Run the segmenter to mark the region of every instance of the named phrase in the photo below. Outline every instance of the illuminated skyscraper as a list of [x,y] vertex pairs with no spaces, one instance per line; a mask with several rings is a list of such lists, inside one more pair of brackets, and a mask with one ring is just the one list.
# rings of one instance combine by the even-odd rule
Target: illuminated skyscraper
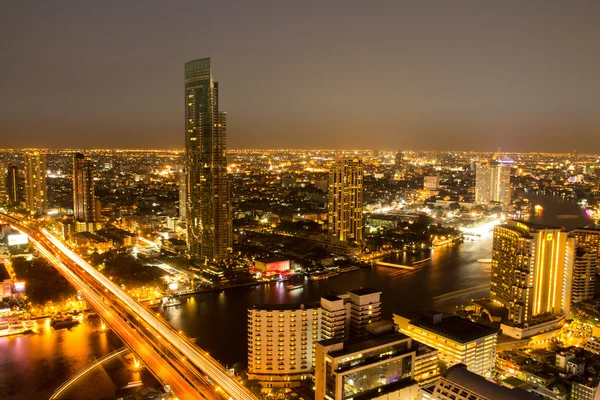
[[193,263],[198,264],[221,261],[226,258],[232,243],[232,231],[230,193],[227,172],[226,145],[226,113],[219,111],[219,102],[218,83],[213,81],[210,58],[192,60],[185,64],[185,103],[187,195],[186,199],[187,207],[186,211],[188,235],[188,247]]
[[5,178],[7,174],[7,172],[6,168],[4,164],[0,164],[0,207],[3,207],[7,205],[8,201],[7,189],[6,184],[7,183]]
[[511,164],[508,164],[494,160],[486,163],[476,163],[476,203],[485,204],[492,202],[496,202],[501,203],[506,206],[511,204],[511,188],[510,184]]
[[21,200],[21,193],[18,182],[18,167],[10,162],[7,167],[6,180],[7,202],[7,206],[18,206]]
[[557,315],[568,314],[570,307],[570,291],[574,252],[574,239],[568,238],[568,234],[560,228],[549,227],[515,221],[494,227],[492,254],[491,283],[490,289],[491,299],[504,305],[508,310],[508,321],[514,324],[524,324],[544,313]]
[[185,171],[182,171],[179,178],[179,217],[180,221],[186,221],[187,215],[187,200],[186,175]]
[[94,190],[94,174],[93,161],[89,158],[80,153],[73,154],[73,203],[74,217],[76,221],[85,222],[94,222],[96,215],[95,209],[96,205]]
[[25,181],[26,207],[31,213],[42,214],[47,210],[46,171],[46,156],[37,152],[33,152],[31,153],[26,153],[24,157],[24,167],[26,182]]
[[361,241],[363,228],[363,167],[362,160],[358,158],[345,158],[336,161],[331,167],[329,175],[328,229],[329,237],[334,237],[341,241]]

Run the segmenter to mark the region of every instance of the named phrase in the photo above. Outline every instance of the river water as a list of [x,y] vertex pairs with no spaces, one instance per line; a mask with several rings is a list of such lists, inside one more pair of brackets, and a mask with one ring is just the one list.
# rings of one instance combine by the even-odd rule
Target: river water
[[[416,310],[452,311],[457,305],[466,304],[472,299],[488,296],[490,267],[476,260],[491,257],[491,234],[477,241],[467,241],[461,245],[438,247],[430,253],[389,258],[385,261],[406,265],[424,258],[432,258],[418,270],[396,277],[389,276],[397,269],[377,266],[346,273],[323,281],[307,281],[303,289],[287,291],[284,284],[276,283],[255,287],[243,287],[220,292],[203,293],[182,298],[183,304],[176,308],[170,308],[162,314],[175,327],[196,338],[198,345],[229,366],[246,360],[246,325],[247,309],[257,303],[302,303],[318,301],[322,295],[333,292],[340,293],[359,287],[372,287],[382,291],[383,313],[385,318],[390,318],[393,312]],[[0,398],[13,400],[46,399],[67,379],[94,360],[123,346],[111,333],[99,332],[96,322],[90,321],[69,329],[54,330],[41,321],[41,333],[0,339]],[[119,387],[134,379],[131,372],[121,366],[108,365],[97,369],[88,378],[72,388],[63,398],[108,399],[113,397]],[[575,202],[563,202],[558,198],[546,196],[530,196],[531,202],[544,206],[544,215],[530,218],[532,222],[563,226],[569,229],[591,223]],[[95,389],[81,398],[90,387]]]

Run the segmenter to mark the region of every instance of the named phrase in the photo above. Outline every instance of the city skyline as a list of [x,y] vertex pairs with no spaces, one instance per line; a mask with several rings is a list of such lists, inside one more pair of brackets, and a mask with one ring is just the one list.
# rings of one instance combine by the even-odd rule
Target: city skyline
[[600,60],[595,51],[599,29],[593,18],[600,4],[580,1],[576,7],[559,2],[445,5],[432,6],[403,3],[365,8],[363,4],[345,2],[343,7],[332,3],[315,10],[314,4],[292,5],[269,3],[269,7],[254,8],[244,5],[210,5],[215,15],[228,15],[221,23],[228,29],[218,29],[218,18],[201,25],[190,23],[196,6],[148,3],[141,12],[135,5],[75,4],[60,9],[40,3],[35,13],[18,3],[2,5],[5,35],[19,39],[2,49],[6,61],[2,76],[5,96],[1,98],[0,130],[6,133],[4,147],[136,147],[142,142],[152,148],[181,148],[181,100],[177,86],[181,63],[199,56],[211,56],[219,69],[226,100],[222,107],[230,112],[230,148],[313,148],[317,147],[404,148],[444,150],[467,148],[492,151],[499,147],[508,151],[600,150],[597,110],[600,103],[595,75]]

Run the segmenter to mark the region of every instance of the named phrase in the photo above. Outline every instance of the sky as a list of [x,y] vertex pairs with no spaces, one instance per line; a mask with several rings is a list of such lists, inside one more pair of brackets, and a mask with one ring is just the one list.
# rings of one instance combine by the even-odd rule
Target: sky
[[0,1],[0,148],[42,147],[65,148],[184,148],[184,103],[183,68],[186,61],[211,56],[214,77],[219,83],[221,109],[228,112],[228,148],[299,148],[380,149],[508,151],[600,152],[600,1],[509,0],[501,1],[351,1],[187,1],[79,1],[19,1]]

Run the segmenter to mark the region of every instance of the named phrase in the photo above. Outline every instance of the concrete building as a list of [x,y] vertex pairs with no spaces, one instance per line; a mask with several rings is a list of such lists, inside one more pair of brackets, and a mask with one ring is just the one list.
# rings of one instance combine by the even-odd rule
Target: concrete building
[[469,371],[464,364],[458,364],[449,368],[437,382],[435,385],[427,389],[422,390],[420,398],[424,400],[429,400],[433,399],[442,400],[513,400],[517,399],[522,400],[539,400],[539,397],[520,388],[510,388],[498,385],[473,372]]
[[466,365],[469,370],[477,374],[487,377],[492,377],[494,372],[494,362],[497,338],[497,330],[473,322],[463,318],[439,313],[435,314],[423,314],[414,318],[410,318],[394,314],[394,321],[399,327],[401,332],[414,339],[439,351],[440,359],[450,365],[462,363]]
[[24,154],[25,188],[25,193],[26,207],[29,212],[40,215],[45,213],[48,207],[46,183],[46,156],[37,152],[32,152]]
[[[316,348],[315,389],[315,399],[341,400],[346,399],[415,399],[418,395],[418,385],[415,379],[415,367],[417,358],[427,358],[426,354],[434,354],[435,350],[429,348],[396,331],[393,324],[380,325],[366,336],[345,341],[337,339],[329,339],[318,342]],[[418,371],[421,376],[423,371]]]
[[361,242],[363,235],[363,167],[362,160],[358,158],[343,158],[335,162],[330,169],[329,178],[328,227],[328,235],[340,241]]
[[500,161],[493,160],[489,162],[481,162],[475,164],[476,178],[475,197],[476,203],[483,204],[487,204],[493,202],[501,203],[502,205],[507,206],[511,204],[511,194],[512,192],[510,182],[511,168],[511,164],[504,163]]
[[265,305],[255,306],[248,310],[248,379],[258,381],[265,388],[298,386],[302,380],[306,380],[314,368],[315,345],[319,338],[320,307],[318,303],[310,305]]
[[494,228],[492,252],[491,281],[490,294],[493,301],[502,305],[508,309],[508,318],[506,323],[515,326],[521,326],[526,323],[530,324],[536,318],[551,315],[560,316],[569,314],[571,282],[574,258],[574,242],[562,228],[545,226],[518,221],[510,221]]
[[348,291],[350,308],[350,337],[357,337],[365,335],[365,329],[367,325],[379,321],[381,318],[381,299],[380,301],[381,292],[370,288],[361,288]]
[[232,245],[232,226],[230,189],[227,174],[226,143],[226,113],[219,110],[219,96],[218,83],[213,80],[210,57],[191,61],[185,64],[185,101],[186,185],[187,194],[186,199],[187,208],[186,215],[188,248],[193,263],[197,265],[219,262],[226,258]]

